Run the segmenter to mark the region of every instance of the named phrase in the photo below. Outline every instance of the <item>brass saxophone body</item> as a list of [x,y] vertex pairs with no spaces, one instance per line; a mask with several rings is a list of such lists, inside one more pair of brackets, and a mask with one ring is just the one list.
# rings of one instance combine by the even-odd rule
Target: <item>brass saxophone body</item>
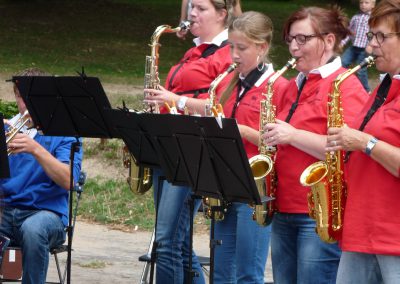
[[[285,73],[288,69],[294,68],[297,60],[296,58],[292,58],[287,62],[285,66],[271,76],[267,83],[266,92],[262,94],[265,98],[260,103],[260,117],[259,128],[260,132],[259,145],[259,154],[249,159],[249,162],[259,194],[262,200],[265,196],[274,198],[277,184],[276,175],[274,167],[274,159],[276,151],[276,147],[268,147],[261,138],[261,134],[265,125],[268,123],[275,123],[276,107],[272,104],[273,92],[273,86],[277,79]],[[261,205],[256,205],[253,214],[253,218],[260,226],[266,226],[271,223],[275,209],[273,201],[265,202]]]
[[[157,27],[153,34],[149,45],[151,48],[151,55],[146,57],[144,83],[144,88],[151,89],[158,89],[160,84],[160,80],[158,76],[158,71],[159,49],[161,45],[158,40],[163,33],[175,33],[181,30],[188,30],[190,27],[190,21],[183,21],[180,26],[173,28],[168,25],[162,25]],[[138,165],[135,159],[125,146],[123,149],[123,163],[125,167],[129,169],[129,177],[126,179],[132,192],[139,194],[143,194],[149,190],[152,186],[153,180],[152,173],[152,169],[144,166]],[[156,103],[154,111],[150,106],[150,112],[159,113],[159,107]]]
[[[343,227],[343,221],[346,198],[346,184],[343,173],[344,151],[334,151],[336,152],[326,153],[325,161],[319,161],[312,164],[304,170],[300,178],[300,183],[304,186],[310,186],[311,190],[308,194],[308,204],[310,217],[316,220],[316,232],[322,240],[328,243],[332,243],[340,240]],[[341,101],[340,85],[350,76],[362,68],[374,64],[374,57],[369,55],[363,62],[341,74],[332,82],[332,90],[329,96],[330,100],[328,103],[328,117],[327,124],[328,128],[333,127],[343,127],[344,123]]]
[[[232,63],[224,72],[217,76],[214,80],[210,85],[208,93],[209,93],[209,103],[206,104],[205,109],[205,116],[224,117],[222,105],[218,103],[216,95],[216,89],[218,85],[222,82],[224,78],[237,68],[237,63]],[[224,220],[224,212],[220,211],[216,211],[212,217],[212,207],[217,207],[222,208],[226,206],[221,200],[216,198],[204,197],[203,200],[204,213],[206,218],[210,219],[214,217],[214,220]]]
[[12,155],[14,150],[8,147],[8,143],[12,141],[15,137],[17,133],[18,134],[25,125],[30,122],[30,116],[28,112],[29,111],[25,111],[19,118],[17,121],[8,127],[8,129],[5,134],[6,137],[7,151],[8,156]]

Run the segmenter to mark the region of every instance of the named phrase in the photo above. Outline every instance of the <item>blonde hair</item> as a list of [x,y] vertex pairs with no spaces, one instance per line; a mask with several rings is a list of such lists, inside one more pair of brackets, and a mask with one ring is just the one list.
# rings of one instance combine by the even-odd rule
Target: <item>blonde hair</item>
[[[262,44],[267,43],[269,47],[272,41],[273,31],[273,25],[271,19],[267,16],[259,12],[249,11],[242,14],[234,20],[231,24],[228,29],[229,33],[237,31],[242,33],[255,44]],[[230,96],[239,79],[238,78],[238,73],[236,72],[234,76],[224,92],[223,93],[220,100],[221,104],[224,104]],[[264,54],[264,58],[260,60],[264,62],[268,62],[268,54]]]

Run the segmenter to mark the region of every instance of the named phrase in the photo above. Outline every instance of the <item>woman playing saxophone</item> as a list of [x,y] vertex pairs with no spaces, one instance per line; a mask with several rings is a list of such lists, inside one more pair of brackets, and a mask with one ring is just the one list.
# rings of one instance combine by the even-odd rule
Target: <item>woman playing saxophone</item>
[[386,73],[384,79],[374,91],[357,118],[346,126],[341,128],[329,128],[326,148],[327,152],[340,150],[349,151],[348,158],[345,164],[345,173],[347,184],[347,200],[346,204],[341,245],[343,252],[340,260],[337,283],[400,283],[400,239],[399,226],[400,214],[398,203],[400,199],[400,115],[399,111],[400,99],[400,28],[400,0],[382,0],[372,11],[369,21],[370,30],[367,34],[372,51],[376,58],[376,68],[382,73]]
[[[229,84],[221,97],[225,117],[236,119],[248,159],[259,154],[258,146],[259,138],[260,101],[265,99],[263,95],[268,81],[274,73],[272,64],[266,63],[272,39],[272,21],[266,16],[257,12],[245,12],[230,24],[228,38],[230,46],[232,59],[238,66],[235,73],[231,74]],[[234,202],[229,205],[224,213],[224,219],[215,223],[215,239],[222,240],[222,244],[215,249],[215,268],[214,279],[216,283],[264,283],[264,271],[269,244],[270,227],[261,226],[253,220],[253,208],[244,203]],[[274,84],[274,91],[282,91],[286,86],[287,80],[281,77]]]
[[[311,188],[300,185],[299,178],[305,168],[316,161],[325,159],[325,150],[327,127],[327,110],[328,96],[333,82],[337,76],[345,71],[338,56],[340,41],[350,32],[347,28],[348,20],[337,7],[328,9],[313,7],[305,7],[293,13],[286,22],[284,28],[284,37],[292,56],[297,58],[296,69],[300,72],[297,77],[291,80],[285,93],[277,97],[277,122],[265,125],[263,137],[268,146],[277,146],[275,169],[277,178],[276,201],[277,211],[272,222],[271,242],[274,283],[335,283],[340,254],[337,244],[323,243],[315,232],[315,221],[309,217],[307,195]],[[350,122],[357,116],[368,96],[357,77],[353,75],[340,85],[345,122]]]
[[[165,87],[144,90],[151,95],[146,95],[146,101],[150,103],[158,103],[162,105],[167,102],[171,107],[175,104],[182,114],[187,108],[190,113],[204,113],[207,102],[210,83],[220,74],[226,70],[231,63],[227,41],[228,33],[226,29],[236,0],[193,0],[191,6],[191,24],[190,31],[195,37],[194,42],[196,46],[186,52],[180,62],[171,68],[166,80]],[[157,252],[156,267],[156,275],[157,283],[169,283],[177,284],[188,283],[188,277],[189,257],[192,252],[189,250],[190,226],[190,214],[189,201],[192,197],[192,190],[187,186],[175,186],[165,181],[160,182],[157,178],[164,174],[159,170],[155,170],[153,174],[154,178],[154,188],[155,202],[158,212],[158,221],[156,231]],[[197,258],[193,253],[193,268],[200,277],[194,277],[194,283],[205,283],[204,277]],[[201,200],[195,200],[194,213],[198,210]],[[166,109],[160,111],[165,113]]]

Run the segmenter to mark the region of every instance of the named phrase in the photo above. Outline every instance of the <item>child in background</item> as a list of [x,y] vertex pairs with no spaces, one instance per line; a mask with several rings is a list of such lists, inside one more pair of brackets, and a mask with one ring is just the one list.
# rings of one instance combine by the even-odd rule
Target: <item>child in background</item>
[[[372,10],[375,6],[375,0],[360,0],[359,2],[360,12],[352,17],[350,23],[349,28],[352,32],[353,36],[345,38],[341,43],[343,47],[351,38],[352,45],[348,47],[345,51],[342,56],[342,65],[347,68],[353,63],[358,64],[367,56],[368,50],[366,50],[368,43],[367,39],[366,34],[369,30],[368,21]],[[368,83],[368,79],[367,68],[362,68],[356,73],[361,82],[367,92],[370,92],[370,88]]]

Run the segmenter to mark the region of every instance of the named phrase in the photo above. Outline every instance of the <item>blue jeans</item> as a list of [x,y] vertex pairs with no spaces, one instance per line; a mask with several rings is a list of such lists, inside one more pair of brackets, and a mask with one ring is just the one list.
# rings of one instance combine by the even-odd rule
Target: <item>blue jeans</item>
[[273,276],[275,284],[312,284],[335,283],[340,256],[341,252],[336,243],[332,244],[324,243],[315,232],[315,221],[306,214],[298,214],[276,213],[272,222],[271,246],[272,260]]
[[215,252],[215,259],[214,282],[218,284],[225,283],[264,283],[264,273],[268,252],[271,227],[263,227],[259,225],[252,219],[253,209],[246,204],[233,202],[229,207],[227,211],[224,215],[224,219],[215,223],[215,240],[222,240],[222,244],[216,247]]
[[400,283],[400,256],[382,255],[371,254],[352,252],[343,252],[340,261],[337,278],[337,283],[344,284],[358,283],[373,284],[385,283],[386,284],[396,284]]
[[[365,48],[361,48],[353,46],[349,46],[343,53],[341,58],[343,67],[349,68],[348,67],[353,63],[358,64],[362,62],[364,60],[367,55],[365,51]],[[357,75],[364,88],[367,92],[370,92],[370,88],[368,82],[368,76],[367,67],[364,67],[357,72]]]
[[24,284],[30,283],[35,284],[45,283],[49,260],[49,253],[50,249],[64,243],[66,236],[63,223],[58,215],[52,212],[44,210],[25,210],[9,207],[5,207],[3,211],[0,227],[0,233],[8,236],[11,240],[11,245],[21,246],[22,254],[23,275],[22,278]]
[[[157,250],[156,271],[156,279],[157,283],[162,284],[166,283],[171,284],[177,284],[188,283],[189,276],[188,273],[190,251],[189,253],[190,230],[190,213],[189,202],[192,196],[192,192],[190,188],[185,186],[175,186],[167,182],[166,180],[162,181],[161,190],[159,189],[158,178],[161,173],[159,170],[154,170],[154,189],[155,203],[157,207],[157,196],[160,195],[158,206],[158,216],[156,234],[156,241],[158,244]],[[194,277],[192,283],[200,284],[205,283],[204,277],[197,256],[192,251],[192,269],[198,273],[199,277]],[[202,200],[195,200],[194,213],[196,213],[200,206]]]

